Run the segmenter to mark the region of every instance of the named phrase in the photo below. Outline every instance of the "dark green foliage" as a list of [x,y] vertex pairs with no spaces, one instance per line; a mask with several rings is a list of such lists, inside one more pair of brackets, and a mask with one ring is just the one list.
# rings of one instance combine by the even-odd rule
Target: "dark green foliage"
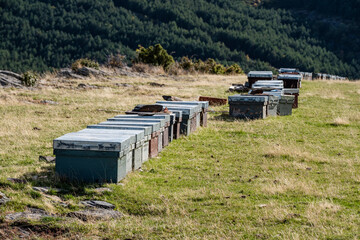
[[239,74],[244,73],[240,66],[237,64],[232,64],[232,65],[226,68],[225,73],[226,74]]
[[99,64],[96,62],[92,60],[86,58],[82,58],[77,60],[72,64],[71,68],[75,71],[83,67],[87,67],[97,69],[99,69]]
[[360,78],[360,42],[358,0],[318,0],[288,1],[268,0],[266,5],[255,7],[248,4],[249,1],[211,0],[174,0],[155,1],[133,0],[112,0],[108,1],[92,0],[66,0],[62,1],[40,0],[35,1],[25,0],[0,0],[0,65],[0,69],[5,69],[22,72],[30,69],[41,71],[67,66],[77,59],[82,58],[96,59],[99,63],[106,63],[109,53],[121,52],[131,59],[135,56],[135,50],[138,45],[148,46],[160,43],[177,61],[183,56],[191,56],[201,59],[213,58],[225,65],[237,63],[246,71],[253,69],[260,70],[272,70],[279,67],[297,67],[304,71],[315,72],[323,72],[356,78]]
[[22,81],[25,86],[33,86],[37,83],[38,79],[38,75],[35,73],[31,71],[28,71],[24,73],[23,72]]
[[151,65],[158,66],[162,66],[165,70],[169,68],[170,65],[174,63],[174,60],[172,56],[168,54],[166,50],[159,44],[154,45],[156,46],[151,46],[147,48],[140,46],[139,47],[136,51],[137,55],[135,61],[135,62],[140,63],[153,64]]

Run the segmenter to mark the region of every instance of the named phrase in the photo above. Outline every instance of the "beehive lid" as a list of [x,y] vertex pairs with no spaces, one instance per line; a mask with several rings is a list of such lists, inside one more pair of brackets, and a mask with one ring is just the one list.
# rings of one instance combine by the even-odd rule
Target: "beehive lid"
[[254,95],[232,95],[234,96],[229,96],[228,99],[229,103],[240,102],[249,102],[257,103],[255,102],[263,103],[267,103],[269,98],[268,96]]
[[137,118],[132,118],[124,117],[120,115],[113,117],[117,119],[117,121],[128,121],[137,122],[154,123],[160,123],[160,127],[164,127],[166,122],[165,123],[165,119],[153,119]]
[[283,94],[283,91],[275,90],[271,90],[273,91],[264,91],[263,94],[266,94],[276,96],[280,99]]
[[128,118],[145,119],[162,119],[166,121],[164,122],[170,122],[170,116],[169,114],[159,115],[144,116],[140,115],[130,114],[128,115],[118,115],[114,117],[117,118]]
[[273,75],[272,71],[251,71],[248,73],[248,77],[253,78],[262,78],[260,77],[268,78],[272,78],[273,76]]
[[113,124],[118,125],[118,124],[122,125],[139,126],[147,126],[152,128],[152,132],[154,132],[159,131],[161,127],[159,122],[135,122],[130,120],[128,121],[119,121],[119,119],[115,118],[111,118],[107,120],[113,122]]
[[278,76],[278,80],[301,80],[302,78],[303,77],[299,74],[279,74]]
[[283,86],[283,81],[281,80],[259,80],[254,83],[256,85],[260,85],[275,84],[282,84]]
[[66,134],[54,140],[53,141],[53,149],[71,150],[94,151],[103,151],[120,152],[125,150],[129,148],[131,144],[135,143],[135,136],[126,135],[122,135],[114,131],[110,133],[79,132],[75,132]]
[[188,105],[174,104],[162,103],[164,104],[159,104],[161,105],[168,108],[170,111],[170,107],[171,108],[175,110],[181,110],[183,111],[183,115],[185,114],[189,115],[193,115],[194,114],[202,111],[202,107],[199,105]]
[[279,71],[279,73],[297,73],[300,71],[298,69],[294,68],[280,68]]
[[96,125],[102,125],[107,126],[110,128],[115,127],[121,129],[138,130],[143,130],[146,137],[152,133],[152,126],[146,126],[128,125],[121,123],[123,122],[110,121],[106,121],[98,124]]
[[284,88],[283,90],[284,94],[298,94],[299,93],[299,89],[295,88]]
[[142,141],[145,137],[144,131],[140,129],[141,130],[135,130],[123,129],[122,130],[120,126],[102,125],[90,125],[85,129],[78,132],[86,132],[87,130],[102,129],[103,129],[104,132],[113,131],[111,130],[121,131],[123,135],[135,135],[136,139],[136,142]]
[[203,108],[201,109],[208,109],[209,105],[209,102],[207,101],[158,101],[155,103],[160,104],[167,104],[184,105],[199,105]]

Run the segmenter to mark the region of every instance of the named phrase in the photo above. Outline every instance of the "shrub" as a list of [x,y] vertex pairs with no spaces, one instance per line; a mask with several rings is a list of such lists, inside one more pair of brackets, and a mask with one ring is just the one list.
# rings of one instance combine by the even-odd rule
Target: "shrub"
[[118,53],[118,54],[113,55],[112,53],[109,57],[108,55],[107,62],[107,66],[114,68],[120,68],[126,65],[124,62],[124,59],[127,57],[124,55],[122,55]]
[[86,58],[82,58],[77,60],[72,64],[72,66],[71,67],[73,71],[75,71],[83,67],[87,67],[97,69],[98,71],[99,67],[99,64],[96,62],[92,60]]
[[184,57],[181,58],[179,65],[181,68],[187,71],[192,72],[194,71],[194,65],[195,65],[193,61],[189,58],[184,56]]
[[154,45],[156,46],[151,46],[147,48],[145,48],[139,45],[139,48],[136,50],[137,56],[135,60],[136,63],[142,63],[151,64],[155,66],[161,66],[166,70],[168,69],[170,65],[174,63],[174,60],[172,56],[168,54],[166,50],[159,44]]
[[240,74],[244,73],[241,67],[237,64],[232,64],[232,65],[226,68],[225,73],[226,74],[230,74],[228,75],[235,74]]
[[22,83],[26,86],[33,86],[37,83],[38,79],[38,75],[35,73],[31,71],[26,71],[28,72],[23,73],[22,79]]

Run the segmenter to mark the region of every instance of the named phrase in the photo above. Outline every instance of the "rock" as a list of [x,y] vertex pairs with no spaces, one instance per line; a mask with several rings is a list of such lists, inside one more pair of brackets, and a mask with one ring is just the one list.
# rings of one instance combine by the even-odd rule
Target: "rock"
[[87,77],[92,75],[93,76],[107,76],[108,74],[106,72],[87,67],[83,67],[78,69],[75,71],[75,73],[83,76],[87,76]]
[[164,87],[165,85],[166,84],[161,84],[154,82],[150,82],[150,84],[149,82],[150,86],[157,87]]
[[39,159],[39,161],[44,161],[50,163],[55,162],[56,158],[55,157],[47,156],[41,156],[40,154]]
[[260,208],[268,207],[267,206],[267,204],[261,204],[257,206]]
[[25,87],[22,83],[22,76],[13,72],[8,71],[0,70],[0,86],[4,86],[20,88],[25,88]]
[[114,85],[121,87],[133,87],[133,85],[125,83],[117,83]]
[[10,202],[10,200],[6,195],[1,192],[0,193],[0,205],[6,204],[9,200]]
[[106,220],[119,219],[124,216],[123,215],[123,214],[117,211],[112,210],[98,209],[94,209],[90,210],[87,210],[72,212],[67,215],[69,217],[78,218],[84,221],[93,220]]
[[34,127],[33,130],[39,130],[37,131],[42,130],[40,128],[36,127]]
[[42,187],[33,187],[33,190],[38,191],[43,193],[47,193],[51,190],[52,190],[58,193],[59,192],[63,192],[64,190],[58,188]]
[[87,207],[97,208],[110,209],[114,209],[115,207],[116,206],[112,204],[104,201],[90,200],[86,200],[88,201],[81,201],[80,203]]
[[54,101],[48,100],[41,100],[40,103],[42,104],[57,105],[60,103]]
[[67,69],[62,69],[58,72],[57,77],[73,78],[76,79],[84,79],[84,77],[77,74],[73,73],[71,69],[65,68]]
[[27,181],[23,179],[11,178],[7,178],[7,180],[13,183],[18,183],[25,184]]
[[112,192],[112,189],[108,188],[97,188],[93,190],[98,193],[108,192]]
[[85,83],[79,83],[77,88],[90,89],[98,89],[99,87],[98,86],[83,84]]
[[162,96],[164,100],[169,101],[181,101],[183,100],[179,98],[174,96],[169,96],[165,95],[163,96]]
[[49,217],[54,217],[54,215],[52,215],[41,209],[32,208],[28,208],[27,211],[23,212],[12,213],[5,216],[5,220],[10,221],[29,220],[41,220],[42,218]]

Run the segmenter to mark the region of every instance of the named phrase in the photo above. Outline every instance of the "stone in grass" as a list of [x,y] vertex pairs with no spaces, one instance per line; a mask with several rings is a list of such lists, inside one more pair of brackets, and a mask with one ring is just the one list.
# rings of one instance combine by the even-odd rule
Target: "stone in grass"
[[23,179],[13,178],[7,178],[7,181],[14,183],[18,183],[25,184],[27,181]]
[[25,212],[22,212],[12,213],[5,216],[5,220],[15,222],[13,221],[26,220],[34,220],[36,221],[41,220],[41,219],[50,217],[51,218],[55,216],[53,215],[52,215],[41,209],[32,208],[28,208]]
[[67,215],[69,217],[78,218],[84,221],[93,220],[108,220],[119,219],[124,216],[123,215],[123,214],[117,211],[105,209],[93,209],[89,210],[84,210],[80,211],[72,212]]
[[87,207],[96,208],[110,209],[114,209],[115,207],[116,206],[112,204],[104,201],[90,200],[86,200],[88,201],[81,201],[80,203]]
[[55,162],[56,157],[55,159],[55,157],[47,156],[39,156],[39,161],[44,161],[50,163]]
[[0,193],[0,205],[6,204],[9,200],[10,202],[10,200],[6,195],[1,192]]
[[94,191],[98,193],[111,192],[113,191],[109,188],[104,188],[106,187],[102,188],[95,188]]
[[55,191],[56,193],[61,192],[63,192],[63,190],[58,188],[42,187],[33,187],[33,190],[38,191],[43,193],[47,193],[51,190]]

